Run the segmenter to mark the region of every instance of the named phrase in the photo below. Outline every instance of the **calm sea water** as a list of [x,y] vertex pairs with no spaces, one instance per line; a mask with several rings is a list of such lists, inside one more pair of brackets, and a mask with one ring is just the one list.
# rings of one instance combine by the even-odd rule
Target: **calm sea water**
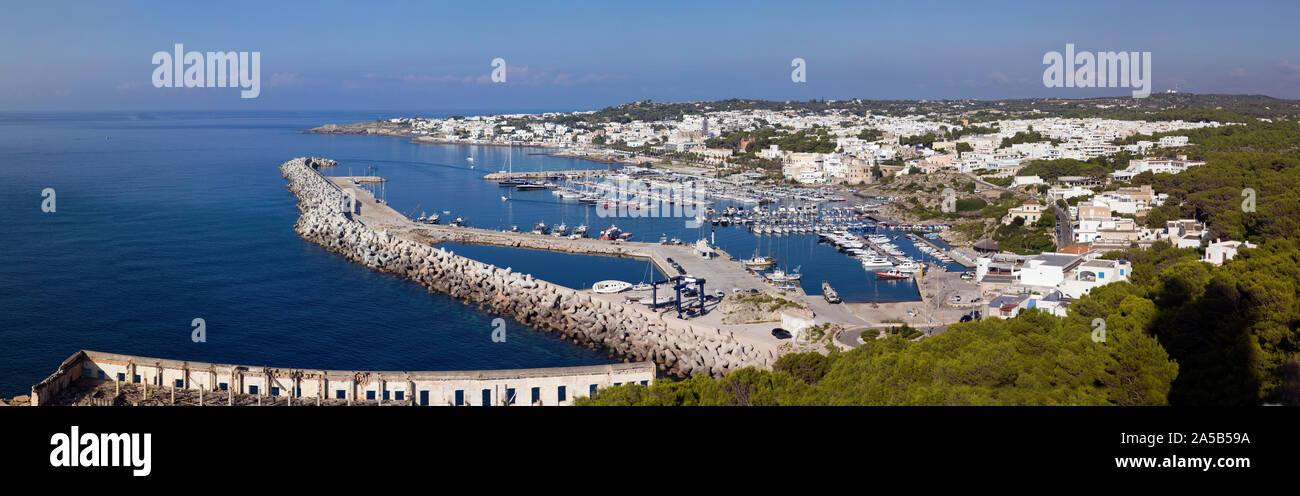
[[[341,163],[325,173],[338,176],[377,174],[390,180],[372,188],[377,195],[382,195],[392,207],[413,217],[438,213],[444,224],[456,217],[467,218],[473,227],[507,231],[513,226],[526,233],[539,221],[554,226],[565,222],[571,229],[585,223],[593,234],[612,224],[633,235],[633,241],[658,242],[663,236],[691,243],[704,237],[738,258],[758,254],[776,256],[779,266],[788,271],[798,268],[803,275],[801,283],[806,294],[821,294],[821,281],[828,281],[847,302],[885,302],[918,300],[918,290],[912,281],[876,281],[874,274],[863,269],[859,262],[827,244],[819,243],[815,234],[758,237],[739,226],[704,226],[688,229],[685,219],[658,217],[603,218],[594,207],[558,197],[548,190],[522,191],[499,187],[495,181],[481,180],[484,174],[510,168],[517,172],[578,169],[602,169],[608,166],[588,161],[545,156],[546,150],[520,147],[429,145],[403,144],[406,156],[400,160],[376,160],[364,157],[333,157]],[[491,262],[531,271],[545,279],[560,282],[555,276],[587,285],[601,279],[644,280],[639,271],[631,269],[631,274],[609,259],[593,264],[588,256],[563,259],[557,264],[543,263],[537,252],[476,247],[474,253],[493,254]],[[915,259],[932,262],[896,231],[880,230],[884,234],[900,238],[894,243]],[[751,206],[718,202],[715,208]],[[390,138],[356,137],[360,139],[402,140]],[[548,270],[552,277],[542,276],[538,270]],[[961,267],[951,263],[952,271]]]
[[[375,119],[375,113],[304,113],[110,112],[106,113],[0,113],[0,212],[4,212],[4,261],[0,267],[0,396],[24,394],[78,348],[187,360],[295,367],[384,370],[440,370],[560,366],[608,363],[606,356],[509,322],[506,343],[491,342],[491,315],[427,291],[414,283],[365,269],[298,238],[292,229],[298,213],[277,167],[289,158],[310,155],[372,161],[423,163],[432,148],[389,138],[305,135],[295,131],[325,123]],[[207,343],[191,342],[191,321],[197,317],[206,320]],[[42,213],[42,189],[56,190],[57,212]],[[621,259],[638,272],[644,264]]]
[[[0,212],[5,212],[4,260],[0,273],[0,396],[23,394],[73,352],[83,349],[189,360],[291,367],[384,370],[433,370],[538,367],[609,363],[606,356],[508,321],[507,343],[491,342],[492,315],[423,289],[414,283],[362,268],[298,238],[292,229],[298,214],[277,165],[297,156],[323,156],[341,162],[328,174],[377,174],[389,179],[380,191],[398,211],[467,217],[474,227],[529,230],[535,222],[587,224],[595,233],[613,222],[640,241],[710,238],[734,256],[775,255],[786,269],[801,267],[805,291],[818,295],[821,281],[829,281],[847,301],[900,301],[918,298],[911,281],[877,282],[857,262],[809,235],[758,238],[738,227],[688,229],[681,218],[605,219],[592,208],[549,193],[504,190],[481,176],[512,164],[515,171],[605,168],[594,162],[545,156],[539,149],[415,144],[387,137],[310,135],[296,132],[325,123],[364,121],[390,115],[372,112],[242,113],[230,112],[90,112],[86,113],[0,113]],[[448,245],[458,253],[572,287],[587,287],[603,278],[639,282],[654,277],[648,262],[491,247]],[[195,317],[206,321],[207,343],[193,343],[190,338]],[[42,189],[55,189],[57,212],[42,213]]]

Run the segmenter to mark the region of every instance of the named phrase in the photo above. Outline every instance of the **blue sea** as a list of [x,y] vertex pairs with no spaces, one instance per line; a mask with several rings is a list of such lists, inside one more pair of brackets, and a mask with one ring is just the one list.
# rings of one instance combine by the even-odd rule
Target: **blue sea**
[[[493,369],[601,364],[613,361],[609,356],[525,327],[508,319],[506,343],[491,342],[493,315],[425,290],[420,285],[361,267],[301,239],[292,231],[298,212],[277,166],[299,155],[328,157],[341,162],[331,175],[376,173],[389,179],[380,191],[398,211],[468,217],[474,227],[528,230],[534,222],[587,224],[596,232],[611,221],[597,217],[594,208],[561,199],[547,191],[511,193],[511,201],[501,201],[502,190],[480,176],[512,164],[515,171],[605,168],[604,164],[545,156],[539,149],[415,144],[389,137],[298,134],[317,125],[416,115],[436,117],[467,112],[14,112],[0,113],[0,212],[4,212],[4,261],[0,265],[0,397],[24,394],[73,352],[83,349],[185,360],[289,367],[376,370]],[[681,219],[616,219],[638,241],[657,241],[662,234],[688,241],[709,237],[734,255],[773,254],[789,269],[801,265],[807,292],[818,294],[821,280],[829,280],[847,301],[892,301],[917,299],[911,282],[876,283],[858,263],[810,235],[759,239],[736,227],[687,229]],[[657,276],[645,261],[475,246],[449,246],[458,253],[578,288],[606,278],[637,282]],[[191,342],[193,319],[204,319],[206,343]],[[54,189],[55,212],[42,212],[45,188]]]

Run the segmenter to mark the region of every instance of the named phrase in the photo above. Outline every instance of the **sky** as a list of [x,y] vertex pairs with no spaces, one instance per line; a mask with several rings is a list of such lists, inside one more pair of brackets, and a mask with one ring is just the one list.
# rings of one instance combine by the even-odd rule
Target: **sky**
[[[1074,43],[1077,51],[1151,51],[1152,90],[1264,95],[1300,100],[1300,1],[1175,2],[1045,2],[1040,0],[971,2],[912,1],[902,2],[438,2],[25,2],[6,6],[0,25],[0,110],[227,109],[233,110],[458,109],[515,110],[584,110],[640,100],[687,101],[746,98],[775,100],[1078,97],[1131,94],[1130,88],[1048,88],[1043,84],[1044,54]],[[243,99],[235,88],[156,88],[152,82],[155,52],[170,52],[178,42],[187,50],[260,52],[260,95]],[[791,81],[793,58],[805,60],[806,82]],[[491,81],[495,58],[505,60],[505,83]]]

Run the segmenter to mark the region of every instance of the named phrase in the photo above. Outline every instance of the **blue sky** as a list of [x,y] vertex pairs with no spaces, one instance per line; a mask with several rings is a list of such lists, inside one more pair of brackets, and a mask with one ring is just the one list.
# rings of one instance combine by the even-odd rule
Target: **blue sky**
[[[125,109],[537,109],[587,109],[647,98],[659,101],[709,100],[736,97],[786,100],[867,98],[888,99],[1067,97],[1130,94],[1128,89],[1056,89],[1042,86],[1043,54],[1073,42],[1080,51],[1152,51],[1154,92],[1174,87],[1197,93],[1248,93],[1300,99],[1300,2],[1053,2],[602,2],[580,3],[517,2],[407,2],[372,5],[367,2],[177,2],[161,3],[92,2],[59,4],[32,1],[8,6],[0,24],[0,110]],[[261,51],[261,96],[240,100],[237,88],[154,88],[152,55],[181,42],[190,51]],[[507,60],[507,83],[487,82],[494,57]],[[791,83],[791,58],[807,60],[807,83]]]

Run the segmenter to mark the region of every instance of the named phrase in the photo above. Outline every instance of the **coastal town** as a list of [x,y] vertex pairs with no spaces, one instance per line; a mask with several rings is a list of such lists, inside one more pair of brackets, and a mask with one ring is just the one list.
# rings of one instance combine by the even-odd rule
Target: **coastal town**
[[[825,104],[821,110],[793,104],[772,108],[708,102],[667,105],[639,102],[597,112],[518,114],[435,118],[401,117],[348,125],[329,124],[306,133],[387,135],[410,139],[414,143],[545,148],[551,155],[587,159],[607,164],[607,170],[584,173],[513,174],[503,169],[484,178],[518,182],[519,188],[553,189],[559,196],[611,208],[631,206],[634,213],[680,197],[687,186],[699,191],[702,222],[743,227],[755,236],[811,235],[861,263],[868,277],[915,280],[919,303],[901,311],[849,304],[858,311],[826,314],[792,324],[797,342],[803,328],[823,324],[852,329],[832,345],[862,345],[861,334],[883,337],[898,331],[894,324],[924,328],[914,339],[943,331],[948,324],[980,318],[1010,318],[1031,307],[1064,317],[1071,303],[1097,287],[1131,278],[1132,268],[1126,261],[1103,258],[1107,251],[1149,247],[1158,242],[1203,250],[1206,263],[1221,264],[1252,242],[1215,237],[1206,222],[1187,217],[1153,221],[1150,213],[1170,201],[1168,193],[1155,189],[1149,179],[1156,174],[1177,174],[1206,163],[1179,152],[1192,144],[1186,133],[1240,124],[1202,119],[1121,119],[1106,117],[999,117],[986,111],[961,112],[962,102],[946,103],[948,112],[922,112],[915,107],[874,112]],[[796,290],[801,275],[756,252],[752,258],[729,258],[760,281],[783,290]],[[586,238],[589,227],[537,224],[531,234]],[[608,185],[632,183],[670,194],[614,197]],[[713,251],[706,239],[665,239],[662,244],[695,244],[699,254]],[[611,282],[602,289],[632,292],[649,288]],[[604,230],[598,237],[625,242],[631,234]],[[816,293],[802,298],[818,306]],[[824,293],[838,294],[823,281]],[[1030,108],[1024,114],[1046,113]]]

